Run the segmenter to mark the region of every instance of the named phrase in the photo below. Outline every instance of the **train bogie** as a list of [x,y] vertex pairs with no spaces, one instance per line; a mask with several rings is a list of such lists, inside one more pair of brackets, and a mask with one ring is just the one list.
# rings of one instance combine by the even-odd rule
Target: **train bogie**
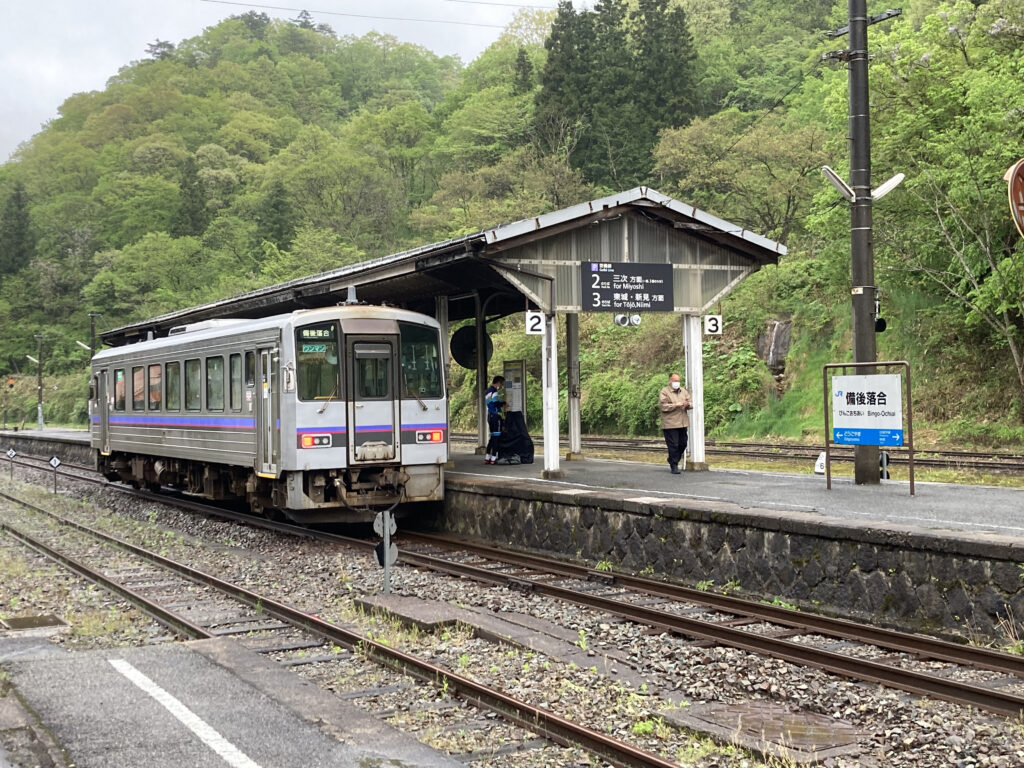
[[210,321],[174,330],[166,337],[99,352],[93,359],[92,441],[99,469],[109,478],[152,488],[167,484],[210,499],[244,498],[258,512],[285,514],[299,521],[366,520],[382,508],[405,502],[435,502],[443,499],[443,468],[448,458],[448,412],[438,324],[428,317],[396,308],[347,305],[254,320]]

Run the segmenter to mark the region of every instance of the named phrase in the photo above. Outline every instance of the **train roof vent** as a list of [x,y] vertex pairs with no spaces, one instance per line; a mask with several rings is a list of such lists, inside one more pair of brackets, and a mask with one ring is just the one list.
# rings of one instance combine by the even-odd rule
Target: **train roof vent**
[[174,336],[214,328],[226,327],[243,323],[248,321],[241,319],[211,319],[196,323],[185,325],[172,327],[168,332],[168,336]]

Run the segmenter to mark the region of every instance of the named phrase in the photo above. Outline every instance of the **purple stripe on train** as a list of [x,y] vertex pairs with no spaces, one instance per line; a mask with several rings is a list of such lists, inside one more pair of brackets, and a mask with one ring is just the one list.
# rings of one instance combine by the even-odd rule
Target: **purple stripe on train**
[[190,416],[185,417],[155,416],[119,416],[113,415],[108,418],[111,425],[124,426],[137,426],[183,428],[245,429],[250,430],[255,429],[255,420],[251,418],[240,417]]

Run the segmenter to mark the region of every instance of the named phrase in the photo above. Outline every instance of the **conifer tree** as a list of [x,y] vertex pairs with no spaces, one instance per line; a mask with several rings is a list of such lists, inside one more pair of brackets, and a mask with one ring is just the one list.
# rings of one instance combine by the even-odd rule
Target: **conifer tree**
[[23,183],[19,180],[14,182],[12,190],[5,203],[0,216],[0,275],[12,274],[29,264],[34,252],[34,241],[29,214],[29,201]]
[[206,207],[206,202],[195,159],[190,156],[186,160],[183,166],[180,184],[179,207],[175,218],[171,226],[171,233],[175,236],[201,236],[210,220],[210,214]]

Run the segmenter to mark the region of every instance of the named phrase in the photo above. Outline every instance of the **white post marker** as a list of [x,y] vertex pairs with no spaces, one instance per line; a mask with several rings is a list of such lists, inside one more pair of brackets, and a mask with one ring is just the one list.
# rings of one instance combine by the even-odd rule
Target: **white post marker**
[[6,453],[10,461],[10,477],[13,481],[13,461],[17,453],[11,446]]
[[49,461],[49,463],[53,469],[54,489],[54,494],[58,493],[57,492],[57,469],[61,463],[60,459],[55,455]]
[[394,518],[389,510],[384,510],[376,515],[373,524],[374,531],[384,540],[375,548],[378,561],[384,568],[384,587],[382,591],[386,594],[390,594],[390,567],[397,559],[397,546],[391,542],[391,536],[396,532],[397,528]]
[[824,474],[825,472],[826,455],[823,450],[819,455],[815,464],[814,471],[815,474]]

